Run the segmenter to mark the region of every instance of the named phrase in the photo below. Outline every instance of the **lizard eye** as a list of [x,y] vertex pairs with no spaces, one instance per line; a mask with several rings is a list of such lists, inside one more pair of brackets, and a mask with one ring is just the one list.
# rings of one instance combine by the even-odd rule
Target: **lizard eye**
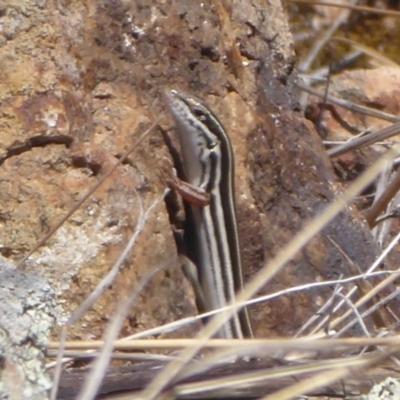
[[200,109],[194,109],[194,113],[198,119],[202,120],[200,121],[205,121],[207,117],[206,116],[204,112]]
[[217,141],[213,141],[213,142],[208,143],[207,148],[211,151],[213,151],[218,144],[218,142]]

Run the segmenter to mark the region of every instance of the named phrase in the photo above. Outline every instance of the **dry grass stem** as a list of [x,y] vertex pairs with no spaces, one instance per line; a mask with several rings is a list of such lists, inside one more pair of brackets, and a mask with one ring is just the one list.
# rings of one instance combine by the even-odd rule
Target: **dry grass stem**
[[352,4],[342,3],[314,0],[288,0],[291,2],[296,3],[300,3],[312,5],[317,5],[330,7],[341,8],[357,11],[389,16],[400,17],[400,12],[395,10],[387,10],[374,7],[363,6]]
[[[157,354],[138,352],[132,352],[126,353],[124,352],[114,351],[111,355],[111,359],[116,360],[121,360],[139,362],[169,362],[178,356]],[[63,355],[71,360],[91,360],[98,357],[101,353],[98,351],[88,350],[90,351],[76,351],[74,350],[70,351],[68,350],[63,352]],[[47,351],[46,355],[49,357],[57,357],[58,351],[54,350],[55,351]]]
[[[263,302],[282,296],[296,293],[297,292],[318,288],[325,286],[330,286],[344,284],[353,282],[357,280],[393,274],[399,275],[399,271],[384,270],[386,271],[380,271],[365,273],[345,278],[335,280],[319,282],[314,282],[296,286],[266,295],[256,297],[241,304],[242,305],[250,305]],[[228,306],[223,308],[218,309],[191,317],[185,318],[147,330],[138,333],[121,339],[127,341],[141,339],[151,336],[168,333],[188,325],[198,322],[199,320],[213,316],[223,311],[233,308]],[[48,348],[52,348],[57,345],[58,342],[51,342]],[[323,315],[323,311],[326,307],[326,303],[318,313]],[[336,290],[335,293],[331,296],[335,296]],[[314,318],[321,318],[317,316]]]
[[[205,381],[187,384],[180,384],[177,388],[177,392],[183,395],[192,395],[214,390],[220,390],[226,388],[235,387],[252,386],[258,383],[279,378],[291,378],[295,375],[297,376],[303,374],[319,372],[323,370],[331,371],[335,368],[340,368],[344,362],[344,358],[337,359],[314,361],[311,363],[306,363],[280,366],[276,365],[272,368],[267,368],[233,375],[228,377],[224,377],[223,382],[220,378],[210,379]],[[358,357],[345,358],[347,365],[358,365],[360,361]]]
[[[353,319],[336,333],[333,335],[339,337],[345,333],[349,329],[354,326],[357,322],[363,321],[364,318],[376,312],[380,308],[388,303],[392,300],[396,298],[400,293],[400,289],[396,290],[377,302],[373,305],[365,310],[360,317],[357,313],[357,318]],[[358,305],[356,302],[356,307],[357,309]]]
[[[399,64],[390,59],[386,56],[374,49],[370,47],[354,41],[350,39],[342,37],[336,37],[331,40],[342,42],[350,45],[359,51],[367,55],[372,59],[377,61],[381,65],[385,65],[395,67],[399,67]],[[400,12],[399,15],[400,17]]]
[[[321,351],[332,352],[332,350],[356,349],[360,347],[369,346],[384,346],[390,348],[400,348],[400,335],[395,335],[388,337],[373,337],[369,338],[361,337],[333,338],[321,338],[317,339],[308,337],[294,338],[260,339],[209,339],[203,348],[206,349],[227,349],[236,348],[240,351],[247,348],[252,349],[259,349],[259,351],[268,351],[267,356],[278,349],[283,350]],[[198,343],[198,338],[188,339],[178,338],[180,339],[155,339],[137,340],[131,341],[117,340],[113,342],[113,349],[120,351],[167,350],[178,350],[197,347]],[[70,341],[66,342],[66,349],[75,350],[99,350],[104,344],[104,340],[94,340],[90,341]],[[49,348],[56,349],[58,344],[57,342],[50,342]]]
[[[307,320],[294,336],[294,337],[298,337],[305,334],[308,329],[311,328],[314,323],[316,323],[333,309],[333,305],[338,293],[340,293],[344,288],[344,286],[339,284],[335,284],[331,295],[314,315],[311,316],[308,321]],[[314,329],[309,335],[314,335],[319,329]]]
[[389,204],[398,192],[400,188],[400,169],[394,175],[392,179],[389,184],[380,196],[377,197],[373,204],[364,214],[367,221],[371,228],[372,228],[376,225],[376,221],[379,216],[387,209]]
[[375,143],[387,139],[400,133],[400,122],[393,123],[394,124],[372,133],[351,140],[342,145],[336,147],[327,151],[327,154],[331,157],[336,157],[341,155],[347,152],[361,148]]
[[[363,317],[367,316],[368,315],[365,311],[362,316],[361,314],[360,314],[358,309],[351,300],[347,297],[340,293],[338,293],[338,297],[342,298],[345,304],[347,304],[349,309],[350,310],[354,313],[355,317],[354,322],[348,324],[349,326],[341,330],[341,333],[345,333],[348,329],[357,323],[358,323],[361,328],[362,331],[366,337],[371,337],[371,336],[364,322]],[[338,332],[337,335],[339,337],[341,336]]]
[[50,394],[50,400],[55,400],[57,395],[62,369],[62,365],[63,351],[65,347],[66,340],[67,334],[67,330],[66,326],[63,326],[61,330],[60,338],[60,342],[58,342],[56,347],[57,351],[57,355],[54,373],[53,375],[53,379],[52,386]]
[[[390,275],[373,288],[366,294],[365,294],[357,301],[356,306],[360,307],[373,298],[382,290],[395,281],[399,277],[400,273],[400,268],[397,273]],[[383,261],[398,242],[400,239],[400,232],[391,242],[384,251],[383,251],[367,272],[368,273],[376,269]],[[333,329],[344,321],[349,315],[351,311],[347,311],[339,317],[330,323],[331,328]],[[350,292],[350,294],[354,292],[355,288]],[[338,308],[341,304],[337,306]]]

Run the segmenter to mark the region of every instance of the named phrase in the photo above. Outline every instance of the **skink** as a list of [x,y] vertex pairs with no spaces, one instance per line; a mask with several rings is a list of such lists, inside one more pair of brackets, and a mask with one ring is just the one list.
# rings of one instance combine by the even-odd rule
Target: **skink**
[[[242,289],[243,283],[240,248],[236,216],[234,189],[234,157],[230,140],[223,126],[210,109],[201,101],[194,97],[172,90],[166,93],[167,102],[176,124],[181,150],[185,180],[183,192],[189,187],[199,194],[198,201],[190,201],[191,192],[189,196],[190,205],[188,208],[193,226],[189,236],[188,257],[196,264],[205,310],[211,311],[225,306],[235,298],[235,293]],[[223,338],[242,338],[253,336],[247,309],[243,308],[219,331],[217,336]],[[179,183],[170,182],[170,186],[179,186]]]

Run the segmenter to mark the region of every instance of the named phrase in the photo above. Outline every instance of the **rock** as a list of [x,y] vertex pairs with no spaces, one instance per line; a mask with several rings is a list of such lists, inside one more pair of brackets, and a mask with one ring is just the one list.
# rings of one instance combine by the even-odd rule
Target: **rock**
[[47,390],[51,388],[51,382],[44,366],[45,352],[50,333],[55,321],[55,293],[47,281],[36,274],[19,271],[4,258],[0,256],[0,357],[2,361],[0,369],[0,398],[41,400],[47,399]]
[[[334,199],[339,190],[319,138],[299,114],[293,90],[295,78],[292,40],[280,2],[223,2],[190,3],[182,1],[157,3],[102,0],[84,5],[78,2],[27,1],[3,4],[0,58],[3,79],[0,88],[0,156],[2,161],[0,173],[0,202],[2,254],[11,260],[20,260],[112,166],[121,155],[165,109],[161,94],[166,87],[184,90],[203,98],[220,118],[231,136],[236,156],[236,181],[239,220],[247,280],[252,276],[313,217]],[[58,231],[50,240],[30,257],[24,268],[48,279],[58,296],[58,322],[63,322],[82,302],[111,268],[137,226],[141,208],[147,209],[163,196],[164,184],[160,177],[169,154],[158,131],[144,141],[129,158]],[[352,275],[344,253],[365,271],[376,257],[376,249],[367,228],[352,209],[347,209],[264,289],[265,294],[304,283]],[[161,202],[150,213],[133,251],[113,284],[69,333],[75,339],[99,338],[120,300],[151,269],[176,259],[176,249],[165,205]],[[121,335],[131,334],[196,313],[192,293],[178,266],[172,262],[147,287],[127,319]],[[332,293],[332,288],[322,288],[277,299],[251,309],[257,336],[293,335]],[[198,331],[198,326],[176,334],[192,336]],[[169,119],[160,123],[162,130],[169,130],[173,122]]]

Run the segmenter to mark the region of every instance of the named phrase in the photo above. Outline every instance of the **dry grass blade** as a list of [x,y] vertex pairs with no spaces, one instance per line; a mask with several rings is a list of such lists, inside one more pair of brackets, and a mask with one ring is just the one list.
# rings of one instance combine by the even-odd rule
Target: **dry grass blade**
[[175,389],[176,393],[182,396],[191,396],[198,395],[201,393],[219,390],[220,391],[226,388],[239,388],[245,386],[255,386],[259,382],[264,382],[268,379],[275,379],[279,377],[288,376],[295,373],[294,369],[289,367],[285,368],[274,367],[255,371],[232,375],[221,378],[217,378],[205,380],[198,382],[183,384],[179,384]]
[[239,309],[241,305],[251,297],[267,283],[273,276],[279,272],[285,263],[289,260],[325,226],[364,188],[377,176],[388,160],[392,159],[399,154],[399,148],[394,146],[394,148],[390,150],[353,183],[337,200],[330,205],[319,215],[310,222],[305,229],[298,233],[291,243],[280,251],[275,258],[268,263],[251,281],[239,295],[232,309],[218,316],[212,318],[205,328],[201,331],[197,338],[198,340],[196,347],[186,349],[181,353],[182,360],[171,362],[153,381],[139,396],[144,399],[153,399],[170,383],[175,379],[186,364],[205,344],[210,337],[215,334],[220,327]]
[[356,359],[354,364],[349,363],[346,359],[342,360],[342,364],[340,367],[323,372],[279,391],[270,396],[270,395],[263,397],[259,400],[289,400],[318,388],[323,387],[340,379],[344,378],[350,374],[352,369],[353,368],[358,370],[367,368],[377,364],[383,361],[399,351],[399,348],[385,354],[375,354]]
[[[367,293],[365,294],[357,301],[356,306],[360,307],[370,300],[386,287],[394,282],[399,277],[400,273],[400,268],[397,274],[390,275],[373,288]],[[387,256],[387,255],[393,248],[397,244],[400,239],[400,234],[398,234],[393,240],[387,248],[382,253],[367,272],[374,269],[378,267]],[[335,320],[331,322],[330,326],[333,329],[345,320],[349,315],[351,311],[347,311]],[[350,290],[349,296],[352,292]],[[337,307],[341,306],[339,304]]]
[[[388,270],[382,271],[363,273],[346,278],[342,278],[338,279],[319,282],[314,282],[296,286],[290,288],[284,289],[280,291],[265,295],[256,297],[256,298],[246,301],[245,305],[251,305],[263,302],[279,297],[290,294],[315,288],[319,288],[325,286],[342,285],[364,279],[370,278],[370,277],[386,275],[396,274],[400,273],[397,271],[393,271]],[[225,309],[229,309],[227,306]]]
[[[315,288],[324,286],[341,285],[353,282],[358,280],[367,278],[400,273],[397,271],[386,270],[367,273],[364,273],[346,278],[342,278],[334,280],[319,282],[314,282],[296,286],[266,295],[256,297],[256,298],[246,301],[245,306],[268,301],[275,298]],[[217,314],[222,311],[228,310],[232,307],[223,307],[225,308],[215,310],[192,317],[188,317],[147,330],[146,330],[134,335],[128,336],[120,340],[127,341],[121,349],[128,350],[133,350],[131,343],[136,340],[151,336],[168,333],[184,326],[197,322],[201,319],[207,318]],[[96,341],[80,341],[78,342],[70,341],[65,343],[65,348],[68,349],[84,349],[89,350],[97,347]],[[56,342],[49,342],[47,348],[50,349],[59,348],[60,342],[54,341]],[[322,309],[317,314],[323,314]]]
[[175,392],[183,396],[191,396],[210,391],[220,391],[226,388],[231,388],[243,389],[251,387],[252,389],[259,383],[264,383],[268,381],[285,378],[291,383],[295,382],[294,376],[309,374],[324,371],[330,371],[342,367],[344,363],[348,366],[358,366],[360,362],[359,357],[349,357],[337,359],[320,360],[304,363],[294,363],[282,366],[283,361],[279,362],[271,360],[268,367],[259,369],[249,372],[243,364],[243,370],[247,372],[238,373],[220,378],[213,378],[192,383],[184,384],[180,384],[175,388]]
[[198,322],[208,315],[213,315],[217,312],[211,312],[209,313],[201,314],[196,316],[183,318],[179,320],[149,329],[135,334],[125,338],[127,340],[134,340],[156,335],[163,334],[174,331],[184,326],[190,325]]
[[[301,349],[307,352],[318,351],[319,356],[317,360],[308,358],[301,362],[288,362],[284,360],[266,359],[251,364],[242,361],[238,364],[214,364],[213,370],[208,373],[203,373],[197,366],[199,362],[190,365],[180,377],[172,392],[161,396],[163,398],[171,393],[177,398],[219,398],[225,394],[225,398],[234,398],[241,394],[240,398],[259,396],[266,393],[272,393],[279,388],[286,387],[302,378],[302,385],[295,385],[296,390],[302,393],[306,390],[310,394],[321,395],[333,390],[333,393],[342,393],[339,385],[333,385],[335,371],[339,369],[347,368],[346,375],[353,370],[358,370],[369,367],[399,352],[400,340],[399,336],[390,338],[379,338],[323,339],[319,340],[299,339],[283,339],[271,340],[265,339],[240,341],[214,340],[214,345],[226,347],[232,345],[231,341],[245,352],[247,345],[258,352],[261,357],[267,349],[273,352],[277,349]],[[345,348],[354,349],[363,346],[389,346],[385,353],[374,352],[363,356],[344,356]],[[142,368],[142,377],[149,375],[148,368],[154,369],[155,364]],[[307,386],[312,379],[318,379],[319,385]],[[137,385],[131,376],[132,387],[137,389]],[[167,341],[174,342],[178,348],[180,339]],[[191,345],[196,346],[196,340],[187,340]],[[182,383],[182,379],[187,380],[195,381],[191,383]],[[329,385],[326,391],[318,388]],[[358,383],[353,383],[351,387],[356,388]],[[143,343],[148,341],[137,341],[138,345]],[[293,395],[293,387],[289,393]],[[135,394],[131,394],[131,398],[135,398]],[[156,369],[160,368],[159,362]],[[349,395],[350,391],[344,390]],[[324,370],[324,374],[318,374]]]
[[356,42],[347,38],[337,37],[336,37],[331,40],[342,42],[350,45],[356,49],[368,55],[372,58],[378,61],[383,65],[386,65],[395,67],[399,67],[399,64],[393,61],[381,53],[372,48]]
[[[359,316],[357,314],[357,317],[352,320],[338,331],[334,336],[338,336],[338,337],[342,335],[358,322],[364,320],[364,318],[374,313],[382,307],[398,296],[400,292],[399,288],[384,298],[377,302],[376,302]],[[358,304],[356,302],[355,308],[358,308]]]
[[[327,237],[330,241],[337,249],[347,261],[350,268],[353,274],[358,274],[362,272],[360,266],[351,259],[337,242],[330,237]],[[368,292],[372,290],[372,286],[365,276],[364,279],[355,281],[357,287],[360,294],[363,295],[367,294]],[[384,315],[381,315],[381,311],[378,307],[372,317],[373,322],[376,329],[382,328],[386,326],[385,317]],[[362,326],[366,336],[369,336],[369,333],[364,324],[363,320],[360,316],[356,307],[353,313],[358,316],[360,326]],[[349,306],[352,307],[354,306],[352,302],[348,302]],[[348,299],[341,294],[339,294],[344,300]],[[374,303],[376,299],[371,299],[372,303]]]
[[65,347],[67,332],[67,330],[65,326],[64,326],[61,331],[60,340],[56,347],[57,351],[56,366],[53,377],[53,381],[50,396],[50,400],[55,400],[57,395],[58,388],[60,380],[62,367],[63,350]]
[[[138,362],[146,361],[155,362],[168,362],[177,357],[159,354],[148,354],[140,352],[133,352],[125,353],[117,351],[112,351],[114,352],[110,355],[112,360],[120,360]],[[74,361],[79,360],[85,360],[89,361],[93,359],[98,357],[101,353],[98,351],[91,351],[90,352],[82,351],[64,351],[63,355]],[[46,355],[49,357],[57,357],[57,351],[47,351]]]
[[[348,307],[351,312],[355,315],[355,317],[352,322],[348,324],[345,328],[341,330],[341,334],[343,334],[350,328],[358,323],[361,329],[361,332],[367,337],[371,337],[371,334],[370,334],[366,325],[364,321],[364,318],[372,313],[372,311],[369,313],[366,311],[361,315],[358,309],[352,301],[346,296],[340,293],[339,292],[338,297],[344,300],[344,302]],[[338,334],[338,336],[342,336],[340,335]]]
[[[379,354],[375,353],[362,358],[358,357],[344,358],[326,361],[318,361],[303,365],[282,366],[271,361],[265,361],[258,364],[255,370],[243,373],[243,370],[249,370],[243,363],[236,365],[224,365],[209,372],[196,377],[199,382],[187,383],[179,383],[169,392],[164,394],[158,398],[191,399],[219,399],[223,400],[260,398],[269,393],[273,399],[277,389],[286,388],[298,381],[300,375],[303,380],[310,378],[315,380],[321,377],[317,372],[326,371],[326,375],[331,376],[333,371],[344,367],[354,371],[359,370],[365,366],[365,361],[369,362],[373,358],[378,358]],[[374,372],[362,374],[342,382],[327,384],[321,389],[311,387],[308,394],[312,396],[327,398],[360,398],[361,394],[370,386],[375,377],[379,380],[383,380],[387,372],[383,366]],[[130,392],[117,393],[107,396],[102,395],[101,399],[134,399],[134,391],[137,385],[133,384]],[[141,375],[135,375],[139,380],[141,379]],[[394,349],[388,356],[396,352]],[[306,398],[301,396],[295,398]],[[377,362],[382,363],[382,359]],[[227,385],[227,381],[232,384]]]
[[372,228],[376,225],[376,221],[380,214],[385,211],[390,202],[398,192],[400,188],[400,170],[398,170],[395,175],[395,176],[389,184],[386,189],[381,195],[373,204],[364,214],[365,217],[370,227]]
[[[374,287],[367,293],[362,296],[355,304],[357,308],[361,307],[376,296],[380,292],[397,279],[400,274],[400,270],[397,270]],[[399,233],[388,246],[380,255],[370,268],[366,271],[365,276],[366,277],[379,266],[398,242],[400,239],[400,235]],[[333,329],[343,322],[352,313],[349,309],[348,311],[344,312],[341,316],[330,322],[330,328]],[[330,316],[324,316],[321,320],[319,324],[315,327],[311,333],[313,334],[317,332],[324,327],[328,320]],[[333,311],[336,312],[344,305],[344,301],[340,301],[336,306]],[[354,294],[356,287],[352,288],[347,295],[349,297]]]
[[301,3],[311,5],[316,5],[347,9],[356,11],[365,12],[376,14],[389,16],[400,17],[400,12],[393,10],[386,10],[378,8],[373,7],[363,6],[353,4],[339,3],[330,2],[326,1],[310,0],[288,0],[294,3]]
[[[220,397],[225,392],[231,394],[224,398],[237,397],[238,393],[246,393],[252,397],[256,394],[261,395],[289,385],[303,377],[307,378],[323,371],[327,371],[326,378],[332,377],[334,370],[344,367],[354,370],[370,366],[369,361],[374,360],[378,357],[380,361],[398,352],[400,345],[400,336],[387,338],[358,338],[309,340],[311,338],[291,339],[283,339],[227,340],[215,339],[210,341],[208,348],[238,348],[243,354],[250,349],[255,352],[261,357],[276,353],[276,349],[303,351],[306,357],[302,362],[272,359],[260,360],[251,364],[243,361],[233,364],[231,362],[223,364],[219,362],[212,365],[212,371],[204,372],[211,360],[199,361],[190,364],[179,377],[179,381],[173,388],[174,395],[179,398],[191,396],[197,394],[196,398],[211,398],[210,396]],[[147,344],[148,349],[155,348],[163,348],[159,345],[164,344],[164,349],[178,349],[184,346],[197,346],[196,339],[170,339],[168,340],[144,340],[135,341],[134,346],[143,350]],[[376,346],[387,347],[387,353],[383,355],[377,352],[362,356],[344,356],[352,349],[352,353],[359,348],[366,346]],[[142,373],[136,377],[147,385],[149,380],[142,381],[145,376],[153,375],[162,364],[143,364]],[[308,392],[321,395],[324,391],[318,389],[318,385],[309,388]],[[113,343],[116,348],[122,346],[126,349],[127,343],[118,341]],[[129,379],[133,388],[139,389],[132,375]],[[331,384],[329,390],[340,391],[339,386]],[[182,383],[182,380],[189,380],[197,383]],[[318,353],[318,360],[310,355]],[[137,398],[135,393],[129,398]],[[304,385],[297,388],[303,390]],[[352,387],[358,387],[355,382]],[[149,372],[150,367],[154,372]]]
[[[329,313],[333,306],[336,299],[338,293],[342,291],[344,287],[342,284],[335,284],[331,295],[319,309],[315,314],[310,317],[296,333],[293,337],[299,337],[304,334],[316,323]],[[315,334],[319,329],[314,329],[311,334]],[[327,334],[331,336],[331,333],[328,329]],[[342,280],[342,275],[341,278]]]
[[[400,335],[388,337],[373,337],[369,338],[361,337],[337,338],[327,338],[313,339],[309,337],[268,339],[210,339],[204,346],[205,349],[227,349],[236,348],[240,351],[248,349],[253,350],[258,349],[260,355],[265,353],[268,356],[275,353],[277,349],[282,350],[323,351],[332,353],[332,350],[338,351],[342,351],[346,349],[355,349],[366,346],[382,346],[396,348],[400,348]],[[195,348],[198,344],[198,339],[181,339],[158,339],[136,340],[129,342],[122,340],[117,340],[113,342],[113,348],[116,350],[126,351],[131,350],[135,351],[152,350],[179,350],[187,348]],[[76,341],[66,342],[66,348],[83,350],[86,349],[100,349],[104,344],[104,340],[95,340],[93,341]],[[49,347],[53,349],[57,349],[57,342],[50,342]]]

